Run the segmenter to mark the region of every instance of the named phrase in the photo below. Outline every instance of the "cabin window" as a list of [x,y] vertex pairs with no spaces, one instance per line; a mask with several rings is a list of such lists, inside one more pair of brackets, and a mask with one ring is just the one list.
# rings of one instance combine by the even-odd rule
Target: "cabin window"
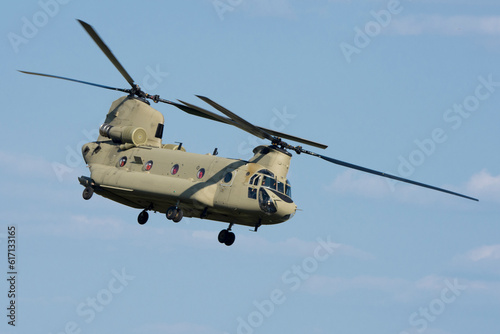
[[175,164],[171,169],[170,173],[172,174],[170,175],[176,175],[178,173],[179,169],[179,165],[177,164]]
[[224,181],[225,183],[229,183],[232,179],[233,178],[233,174],[230,172],[228,172],[224,177]]
[[205,173],[205,169],[203,168],[202,168],[198,171],[197,176],[197,178],[200,179],[204,177]]
[[145,171],[149,171],[151,170],[153,165],[153,161],[151,160],[149,160],[145,165],[144,167]]
[[119,167],[124,167],[127,161],[127,157],[123,156],[125,157],[122,157],[119,161]]

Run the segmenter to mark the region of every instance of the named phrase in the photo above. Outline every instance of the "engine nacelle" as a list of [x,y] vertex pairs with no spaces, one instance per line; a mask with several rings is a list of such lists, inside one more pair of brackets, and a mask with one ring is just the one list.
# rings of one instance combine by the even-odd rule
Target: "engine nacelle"
[[99,131],[100,135],[109,138],[113,140],[113,142],[125,144],[128,143],[132,144],[136,146],[145,145],[147,141],[147,135],[146,131],[142,127],[126,126],[114,126],[105,123],[100,126]]

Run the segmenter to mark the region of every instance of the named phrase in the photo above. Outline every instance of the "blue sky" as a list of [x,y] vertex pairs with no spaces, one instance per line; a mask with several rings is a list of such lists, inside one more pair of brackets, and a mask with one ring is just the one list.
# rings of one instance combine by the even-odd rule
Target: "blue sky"
[[[17,327],[7,325],[8,285],[5,278],[0,285],[1,333],[222,333],[421,333],[438,334],[499,333],[498,312],[500,305],[500,158],[498,154],[500,114],[500,7],[496,1],[369,1],[219,0],[118,2],[45,0],[12,2],[0,13],[3,114],[0,129],[3,144],[0,149],[1,186],[0,250],[7,254],[7,227],[17,227]],[[227,224],[188,218],[176,225],[156,213],[144,227],[136,223],[137,211],[97,196],[84,202],[77,176],[89,174],[80,155],[81,145],[94,139],[112,101],[122,94],[64,81],[22,75],[17,69],[53,74],[124,88],[128,85],[76,21],[80,19],[92,24],[133,78],[152,93],[201,105],[194,94],[206,95],[251,122],[330,145],[322,154],[477,197],[479,203],[352,171],[312,157],[294,155],[290,172],[294,198],[300,210],[292,220],[277,226],[264,226],[256,233],[235,225],[236,241],[230,248],[217,243],[216,236]],[[248,159],[252,147],[259,143],[245,132],[184,114],[166,105],[155,105],[167,118],[163,142],[181,142],[188,151],[205,154],[218,147],[221,156]],[[8,269],[5,255],[0,267],[6,278]]]

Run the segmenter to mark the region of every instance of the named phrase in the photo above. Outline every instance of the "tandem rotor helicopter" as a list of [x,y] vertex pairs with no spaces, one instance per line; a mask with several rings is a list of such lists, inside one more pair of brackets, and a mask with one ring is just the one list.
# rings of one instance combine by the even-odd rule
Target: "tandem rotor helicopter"
[[[92,27],[85,22],[77,20],[130,85],[127,90],[59,76],[22,71],[22,73],[66,80],[122,92],[129,94],[112,103],[104,123],[100,126],[98,140],[83,145],[82,154],[91,175],[78,177],[80,184],[84,187],[83,198],[88,201],[94,193],[132,208],[142,209],[137,219],[139,224],[145,224],[149,216],[148,211],[164,213],[167,219],[177,223],[184,217],[194,217],[229,223],[229,227],[218,234],[218,242],[230,246],[235,242],[235,235],[231,230],[234,224],[251,226],[256,232],[260,226],[282,223],[293,217],[297,208],[292,199],[290,183],[287,178],[292,152],[313,156],[338,165],[477,201],[477,199],[451,191],[363,167],[328,157],[287,143],[283,139],[326,150],[327,145],[253,125],[205,96],[196,96],[226,116],[223,116],[183,101],[174,102],[143,92]],[[257,146],[253,151],[254,155],[249,161],[218,157],[216,148],[213,154],[205,155],[187,152],[181,144],[162,144],[164,121],[163,114],[151,107],[148,100],[169,104],[189,114],[234,126],[259,138],[270,140],[270,145]]]

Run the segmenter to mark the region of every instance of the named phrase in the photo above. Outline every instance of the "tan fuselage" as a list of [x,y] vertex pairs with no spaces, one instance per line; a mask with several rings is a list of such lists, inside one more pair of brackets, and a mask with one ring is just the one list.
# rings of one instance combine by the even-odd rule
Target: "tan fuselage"
[[288,171],[291,155],[285,151],[275,147],[260,146],[254,149],[255,156],[248,161],[223,158],[218,156],[190,153],[172,144],[162,145],[158,133],[159,123],[163,129],[163,115],[143,102],[129,97],[123,97],[113,103],[97,141],[86,144],[82,147],[82,154],[90,170],[90,177],[81,177],[80,182],[85,186],[92,186],[96,193],[112,200],[132,207],[165,213],[170,206],[182,208],[185,217],[196,217],[250,226],[281,223],[292,217],[297,207],[285,191],[288,187],[286,178]]

